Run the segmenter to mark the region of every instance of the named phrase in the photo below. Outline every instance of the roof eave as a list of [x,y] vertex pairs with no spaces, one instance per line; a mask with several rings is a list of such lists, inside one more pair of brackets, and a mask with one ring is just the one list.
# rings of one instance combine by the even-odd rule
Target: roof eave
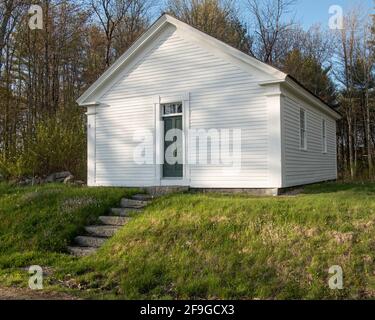
[[288,75],[286,78],[284,83],[285,83],[288,88],[292,90],[297,91],[304,96],[308,98],[310,102],[324,110],[337,120],[340,120],[342,117],[340,113],[333,109],[333,107],[331,106],[309,90],[302,85],[296,80],[292,77]]
[[312,103],[329,114],[337,120],[340,120],[342,117],[340,113],[339,113],[321,99],[307,89],[291,77],[288,74],[285,79],[279,80],[263,81],[258,84],[262,86],[267,86],[277,84],[279,84],[289,89],[302,95],[308,99]]
[[140,48],[167,22],[167,16],[164,14],[137,40],[134,43],[121,57],[116,60],[114,64],[107,69],[78,99],[76,101],[79,106],[85,107],[95,105],[98,103],[95,101],[90,101],[90,97],[101,87],[114,76],[126,61],[130,59],[138,50]]
[[261,70],[269,75],[279,79],[285,79],[286,74],[275,68],[245,54],[240,51],[213,37],[167,14],[163,14],[127,51],[110,67],[103,73],[101,77],[90,86],[76,101],[81,106],[89,106],[93,104],[93,102],[89,100],[95,99],[93,96],[95,92],[105,85],[109,80],[113,78],[116,73],[123,65],[127,61],[144,45],[167,23],[171,24],[182,29],[188,30],[194,33],[198,36],[204,37],[204,40],[213,44],[219,46],[229,54],[246,64],[252,65],[254,67]]

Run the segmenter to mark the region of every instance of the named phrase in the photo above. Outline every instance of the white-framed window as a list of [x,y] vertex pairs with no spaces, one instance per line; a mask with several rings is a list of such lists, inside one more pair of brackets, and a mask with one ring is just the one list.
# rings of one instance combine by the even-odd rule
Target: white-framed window
[[322,151],[323,153],[327,153],[327,137],[326,120],[324,119],[322,119]]
[[306,115],[306,111],[302,108],[300,108],[300,149],[303,150],[307,150],[307,142],[306,125],[307,120]]
[[162,104],[162,112],[164,117],[167,116],[169,116],[182,115],[183,111],[182,102],[177,102],[179,103],[168,103]]

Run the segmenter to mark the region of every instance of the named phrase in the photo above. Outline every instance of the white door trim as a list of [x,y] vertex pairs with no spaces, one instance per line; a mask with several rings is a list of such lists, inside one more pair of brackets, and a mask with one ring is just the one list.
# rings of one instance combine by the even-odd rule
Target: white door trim
[[[162,96],[154,96],[154,108],[155,130],[155,186],[190,186],[190,168],[188,162],[189,137],[190,121],[190,93],[185,93],[180,95]],[[183,114],[182,113],[183,121],[183,178],[170,179],[172,178],[164,179],[162,176],[162,166],[164,162],[164,128],[160,104],[172,103],[175,102],[182,102]]]
[[88,186],[96,186],[96,120],[97,106],[92,106],[88,107],[87,116],[87,180]]

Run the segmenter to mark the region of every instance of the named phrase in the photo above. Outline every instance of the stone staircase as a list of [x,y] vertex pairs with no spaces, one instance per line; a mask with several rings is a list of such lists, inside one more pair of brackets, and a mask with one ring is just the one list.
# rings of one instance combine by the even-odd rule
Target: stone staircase
[[79,257],[86,256],[95,253],[99,247],[101,247],[107,239],[111,237],[122,227],[132,219],[131,214],[142,212],[143,208],[147,206],[153,198],[153,196],[146,194],[138,194],[129,199],[124,197],[121,201],[120,208],[112,208],[109,215],[99,217],[98,225],[89,226],[85,227],[86,235],[78,236],[74,239],[74,245],[67,248],[72,255]]

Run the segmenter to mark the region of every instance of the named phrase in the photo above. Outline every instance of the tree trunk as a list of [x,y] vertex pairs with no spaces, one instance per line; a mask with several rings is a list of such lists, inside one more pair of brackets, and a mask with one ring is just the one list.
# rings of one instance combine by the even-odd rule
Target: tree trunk
[[369,178],[371,179],[373,175],[372,151],[371,127],[370,115],[369,96],[369,91],[367,86],[366,85],[365,98],[366,118],[366,134],[367,146],[368,170]]
[[350,119],[348,119],[348,139],[349,155],[349,159],[350,173],[351,179],[354,179],[355,175],[354,153],[353,142],[353,133],[352,120]]

